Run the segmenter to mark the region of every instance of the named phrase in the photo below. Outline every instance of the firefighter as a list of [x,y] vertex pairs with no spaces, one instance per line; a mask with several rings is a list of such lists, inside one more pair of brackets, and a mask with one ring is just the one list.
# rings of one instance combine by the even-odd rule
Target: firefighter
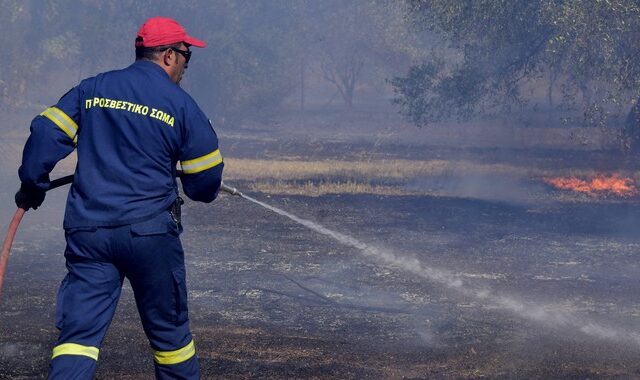
[[42,205],[49,182],[49,173],[57,162],[76,150],[77,158],[74,180],[69,191],[64,219],[66,244],[65,254],[67,273],[59,288],[56,309],[56,326],[60,331],[49,367],[49,379],[88,379],[94,377],[101,345],[116,308],[124,278],[130,281],[140,317],[151,347],[157,378],[199,379],[200,371],[195,346],[189,327],[184,257],[179,237],[182,230],[179,209],[181,202],[176,181],[177,163],[181,164],[183,192],[193,200],[209,203],[215,199],[221,184],[223,165],[216,135],[208,119],[195,102],[179,85],[191,56],[190,47],[205,48],[205,42],[188,35],[182,26],[170,18],[154,17],[142,24],[135,40],[136,61],[127,68],[108,72],[83,80],[33,120],[19,171],[21,185],[16,197],[17,205],[27,210]]

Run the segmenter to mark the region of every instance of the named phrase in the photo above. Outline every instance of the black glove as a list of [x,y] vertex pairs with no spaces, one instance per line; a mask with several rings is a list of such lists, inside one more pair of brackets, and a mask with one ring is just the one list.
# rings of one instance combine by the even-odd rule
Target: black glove
[[19,191],[15,195],[15,202],[18,207],[28,211],[31,208],[36,209],[42,204],[45,198],[46,192],[36,187],[28,186],[22,184]]

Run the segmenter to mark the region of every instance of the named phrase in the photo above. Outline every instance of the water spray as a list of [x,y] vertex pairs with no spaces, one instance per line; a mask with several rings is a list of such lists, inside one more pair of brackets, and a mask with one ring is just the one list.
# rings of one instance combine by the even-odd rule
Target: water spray
[[392,252],[369,245],[355,238],[329,229],[312,221],[298,217],[292,214],[243,194],[234,188],[224,185],[221,189],[233,195],[239,195],[243,198],[285,217],[316,232],[332,238],[343,244],[358,249],[361,254],[367,257],[371,257],[390,265],[453,290],[466,297],[470,297],[480,301],[485,305],[510,312],[524,319],[555,328],[567,328],[595,338],[617,341],[627,341],[640,347],[640,334],[621,330],[581,318],[570,312],[559,310],[551,305],[540,304],[536,305],[527,304],[509,296],[497,294],[489,289],[475,289],[467,286],[459,276],[449,270],[430,267],[425,265],[415,258],[402,257]]

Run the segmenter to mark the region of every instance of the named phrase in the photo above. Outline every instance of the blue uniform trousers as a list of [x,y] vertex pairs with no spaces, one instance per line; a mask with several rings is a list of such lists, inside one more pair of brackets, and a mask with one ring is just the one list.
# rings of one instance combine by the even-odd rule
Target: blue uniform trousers
[[201,373],[188,321],[187,298],[183,250],[179,238],[179,227],[168,212],[164,212],[150,220],[140,223],[115,227],[96,227],[70,229],[66,231],[67,246],[65,255],[68,272],[59,289],[56,314],[56,325],[61,334],[54,348],[49,370],[49,379],[92,379],[95,373],[100,348],[116,308],[124,278],[129,278],[144,330],[149,340],[155,364],[156,379],[198,379]]

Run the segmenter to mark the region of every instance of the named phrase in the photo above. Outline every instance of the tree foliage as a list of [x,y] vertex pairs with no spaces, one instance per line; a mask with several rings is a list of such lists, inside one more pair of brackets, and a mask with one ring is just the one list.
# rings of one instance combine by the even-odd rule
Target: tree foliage
[[507,110],[516,105],[521,106],[530,100],[524,89],[532,83],[545,78],[549,86],[556,86],[563,95],[563,105],[570,107],[581,106],[588,123],[604,123],[609,115],[629,109],[631,103],[640,93],[640,21],[640,2],[629,0],[560,1],[556,0],[483,0],[471,1],[407,0],[408,15],[416,27],[437,33],[447,41],[450,49],[433,57],[428,61],[412,67],[406,77],[395,78],[393,82],[397,95],[395,102],[402,105],[404,114],[419,126],[454,117],[465,119],[475,115]]

